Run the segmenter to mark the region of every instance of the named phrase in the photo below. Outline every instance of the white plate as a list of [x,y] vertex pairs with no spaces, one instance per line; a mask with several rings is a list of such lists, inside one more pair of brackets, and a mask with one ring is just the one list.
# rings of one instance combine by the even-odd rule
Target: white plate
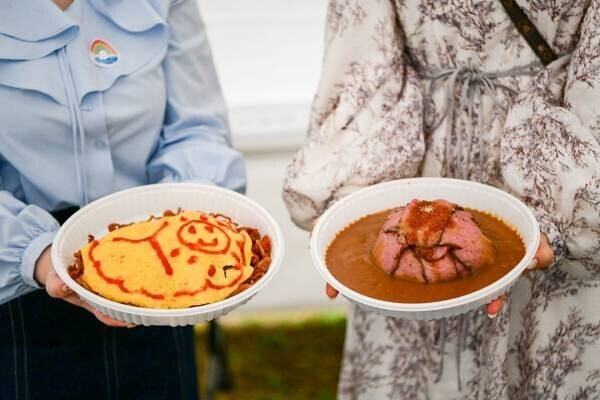
[[[270,281],[280,268],[284,251],[284,240],[280,227],[268,212],[261,206],[252,200],[235,192],[214,186],[190,183],[169,183],[143,186],[118,192],[99,199],[84,207],[67,220],[56,235],[52,248],[52,260],[59,277],[84,300],[106,315],[119,320],[138,325],[161,325],[174,326],[194,324],[222,316],[239,306],[247,302]],[[166,209],[175,210],[179,207],[186,210],[221,213],[230,217],[241,226],[248,226],[256,228],[264,235],[269,235],[272,240],[272,261],[267,273],[257,282],[248,289],[234,296],[212,304],[180,309],[159,309],[145,308],[122,304],[106,299],[87,290],[74,281],[68,274],[68,266],[73,264],[73,254],[87,243],[87,235],[91,234],[99,238],[107,233],[107,226],[112,222],[125,223],[145,220],[151,215],[161,215]]]
[[[483,305],[509,290],[533,259],[539,243],[540,237],[538,224],[534,216],[527,206],[515,197],[499,189],[487,185],[462,180],[442,178],[414,178],[387,182],[372,186],[356,192],[342,199],[327,210],[319,220],[311,235],[311,253],[314,263],[324,279],[328,282],[350,301],[370,311],[387,316],[421,319],[431,319],[447,317],[460,314]],[[463,296],[442,301],[425,303],[399,303],[380,300],[363,295],[346,287],[331,274],[326,265],[325,258],[327,249],[338,233],[351,223],[364,216],[406,204],[413,199],[431,200],[444,199],[466,207],[488,212],[499,217],[517,230],[523,239],[526,247],[526,253],[522,260],[506,275],[484,288]]]

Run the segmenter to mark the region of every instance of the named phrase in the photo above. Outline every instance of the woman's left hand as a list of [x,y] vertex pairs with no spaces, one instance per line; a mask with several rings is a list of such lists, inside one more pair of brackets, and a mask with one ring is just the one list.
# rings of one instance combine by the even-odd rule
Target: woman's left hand
[[[551,265],[554,261],[554,253],[547,238],[544,234],[541,234],[539,246],[533,260],[528,269],[544,269]],[[486,305],[486,310],[490,318],[494,318],[499,313],[506,298],[505,293],[499,297]]]
[[115,327],[130,327],[127,323],[113,319],[101,313],[79,297],[79,296],[62,281],[56,272],[52,263],[51,256],[51,246],[48,246],[42,253],[36,263],[35,274],[35,278],[38,283],[44,286],[47,293],[50,297],[63,300],[74,305],[85,309],[94,315],[101,322],[108,326]]

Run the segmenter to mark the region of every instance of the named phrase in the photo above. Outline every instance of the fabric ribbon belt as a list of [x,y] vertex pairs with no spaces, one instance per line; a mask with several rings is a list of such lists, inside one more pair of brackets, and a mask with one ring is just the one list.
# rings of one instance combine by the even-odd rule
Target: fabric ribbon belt
[[[485,182],[485,165],[486,155],[484,139],[484,108],[483,99],[484,95],[489,96],[497,107],[506,114],[508,107],[497,98],[498,90],[510,95],[517,94],[516,90],[499,82],[500,77],[534,76],[543,66],[538,62],[503,71],[483,72],[469,67],[449,69],[440,69],[433,67],[419,68],[421,79],[429,81],[429,87],[424,93],[423,127],[428,132],[434,132],[446,119],[445,136],[445,158],[443,168],[443,176],[451,176],[469,180],[472,151],[476,140],[478,147],[479,181]],[[467,347],[467,339],[470,313],[457,317],[456,369],[458,390],[461,390],[461,354],[463,349]],[[443,376],[445,345],[448,334],[448,320],[444,319],[440,321],[438,343],[441,358],[435,380],[436,384]],[[445,84],[444,108],[441,114],[437,115],[433,98],[436,88]],[[466,129],[455,131],[456,117],[463,110],[467,110],[468,120]],[[456,143],[452,142],[456,137]]]
[[[429,87],[424,94],[423,126],[427,132],[432,132],[441,125],[443,121],[447,119],[445,135],[446,146],[445,147],[444,176],[453,176],[465,179],[469,178],[470,155],[476,138],[479,148],[479,165],[483,176],[485,161],[485,150],[483,138],[484,124],[483,96],[487,95],[493,100],[495,105],[506,113],[507,107],[498,100],[497,92],[502,91],[511,95],[517,94],[514,89],[500,83],[497,79],[505,77],[531,76],[537,73],[542,64],[534,63],[503,71],[484,72],[468,67],[449,69],[440,69],[433,67],[419,68],[421,78],[429,82]],[[435,105],[433,101],[433,96],[437,86],[446,84],[445,97],[445,104],[442,114],[436,118]],[[455,131],[455,119],[461,110],[466,110],[468,114],[468,123],[465,130]],[[455,136],[456,140],[455,146],[451,141]],[[464,157],[461,161],[461,152]]]

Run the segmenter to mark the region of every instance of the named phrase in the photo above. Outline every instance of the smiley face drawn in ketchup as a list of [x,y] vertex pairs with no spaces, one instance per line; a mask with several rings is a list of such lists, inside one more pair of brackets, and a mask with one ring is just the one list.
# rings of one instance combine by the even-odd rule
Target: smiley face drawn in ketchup
[[[200,219],[188,221],[179,227],[177,233],[177,237],[180,243],[192,250],[207,254],[226,254],[231,245],[231,238],[227,232],[221,227],[201,218]],[[208,241],[203,240],[197,232],[202,231],[210,233]]]

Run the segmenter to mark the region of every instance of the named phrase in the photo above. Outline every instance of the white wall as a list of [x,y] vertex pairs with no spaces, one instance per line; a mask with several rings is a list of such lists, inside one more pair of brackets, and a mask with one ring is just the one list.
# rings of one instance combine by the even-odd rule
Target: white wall
[[263,151],[274,146],[289,148],[298,146],[304,137],[310,106],[318,81],[323,50],[323,41],[326,6],[326,0],[198,0],[201,13],[205,21],[224,95],[229,108],[231,125],[236,146],[246,149],[258,150],[257,144]]
[[281,198],[281,192],[286,166],[305,136],[310,106],[318,81],[323,48],[323,31],[327,0],[198,0],[199,6],[206,24],[215,62],[229,111],[234,145],[246,155],[248,174],[248,196],[256,200],[268,209],[280,224],[285,235],[286,249],[284,264],[280,272],[269,285],[241,310],[250,311],[272,309],[340,307],[342,300],[330,301],[324,296],[324,284],[311,262],[308,247],[308,234],[292,224]]

